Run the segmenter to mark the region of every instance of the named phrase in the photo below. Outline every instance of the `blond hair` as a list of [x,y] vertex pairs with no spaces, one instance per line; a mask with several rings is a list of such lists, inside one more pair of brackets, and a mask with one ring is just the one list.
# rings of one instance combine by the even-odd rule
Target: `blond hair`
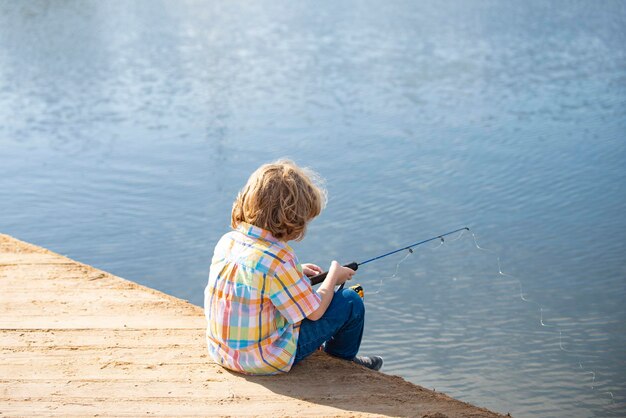
[[262,165],[251,175],[243,189],[239,193],[233,205],[231,216],[231,227],[236,228],[242,221],[269,231],[275,238],[286,241],[293,240],[301,240],[304,236],[307,224],[310,220],[319,215],[326,203],[326,191],[323,187],[323,182],[320,176],[310,169],[298,167],[294,162],[286,159],[281,159],[272,163]]

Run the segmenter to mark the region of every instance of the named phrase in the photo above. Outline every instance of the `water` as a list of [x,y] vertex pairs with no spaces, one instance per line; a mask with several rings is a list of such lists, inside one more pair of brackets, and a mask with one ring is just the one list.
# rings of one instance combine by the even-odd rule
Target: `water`
[[213,245],[228,228],[230,206],[237,191],[257,165],[285,155],[314,168],[326,178],[330,196],[328,208],[310,227],[307,238],[296,246],[301,260],[327,265],[332,258],[360,261],[401,246],[468,224],[481,244],[500,256],[502,271],[521,280],[524,300],[516,279],[499,275],[496,255],[476,249],[470,234],[434,250],[435,244],[423,246],[399,266],[397,276],[390,279],[404,253],[363,266],[357,277],[365,287],[368,316],[363,351],[386,357],[386,371],[479,405],[521,417],[626,416],[626,239],[625,146],[626,116],[626,8],[623,2],[405,2],[381,3],[193,2],[1,1],[0,18],[0,230],[200,305]]

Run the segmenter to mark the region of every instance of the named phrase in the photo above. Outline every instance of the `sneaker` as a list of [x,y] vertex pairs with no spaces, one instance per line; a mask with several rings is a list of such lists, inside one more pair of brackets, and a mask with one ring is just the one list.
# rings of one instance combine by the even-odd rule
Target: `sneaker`
[[365,367],[372,370],[377,371],[382,367],[383,363],[383,358],[379,356],[356,356],[351,360],[355,363]]

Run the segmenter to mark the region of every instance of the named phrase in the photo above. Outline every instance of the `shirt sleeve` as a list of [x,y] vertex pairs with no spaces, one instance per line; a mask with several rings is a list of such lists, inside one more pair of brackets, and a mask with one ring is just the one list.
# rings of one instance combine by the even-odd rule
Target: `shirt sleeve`
[[280,313],[292,324],[299,322],[316,310],[321,305],[321,299],[312,288],[310,282],[303,273],[301,266],[294,260],[289,260],[281,265],[276,271],[272,281],[271,294],[270,298],[273,304]]

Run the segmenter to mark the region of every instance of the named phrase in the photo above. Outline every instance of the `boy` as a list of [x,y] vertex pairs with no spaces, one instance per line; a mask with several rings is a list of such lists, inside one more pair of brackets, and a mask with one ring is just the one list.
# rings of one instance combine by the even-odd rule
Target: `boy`
[[364,322],[364,307],[362,299],[352,289],[343,289],[335,293],[335,287],[351,279],[355,272],[332,261],[327,278],[315,292],[312,288],[308,277],[321,273],[321,268],[313,264],[300,264],[287,241],[303,239],[308,223],[321,212],[326,202],[326,191],[318,185],[316,173],[299,167],[289,160],[281,160],[262,166],[253,173],[233,204],[231,223],[233,230],[222,237],[216,246],[205,291],[205,314],[208,322],[207,339],[209,351],[214,360],[226,368],[248,374],[275,374],[289,371],[293,365],[313,353],[323,344],[328,354],[357,363],[374,370],[379,370],[382,365],[382,357],[356,357],[361,341]]

